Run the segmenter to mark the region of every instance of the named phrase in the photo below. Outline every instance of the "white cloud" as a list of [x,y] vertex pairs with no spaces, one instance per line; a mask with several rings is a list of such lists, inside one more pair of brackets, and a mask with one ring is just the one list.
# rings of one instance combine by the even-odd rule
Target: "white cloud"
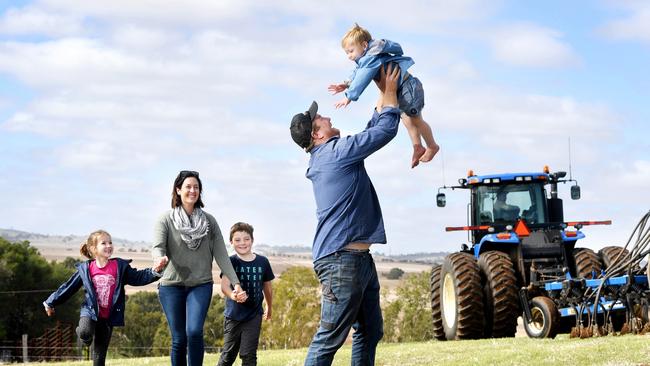
[[624,1],[622,2],[612,2],[611,5],[618,8],[619,7],[624,9],[630,13],[626,16],[608,22],[600,29],[601,33],[610,38],[625,40],[633,40],[650,43],[650,4],[642,1]]
[[505,146],[523,152],[529,151],[541,141],[547,141],[560,134],[567,136],[582,136],[597,140],[603,140],[614,132],[621,119],[605,105],[585,103],[569,97],[527,94],[501,87],[478,82],[468,83],[456,83],[455,79],[447,80],[439,78],[427,78],[422,80],[427,94],[427,105],[422,115],[434,125],[434,130],[441,127],[455,134],[462,134],[467,139],[491,149]]
[[31,35],[63,36],[81,33],[83,27],[81,19],[77,17],[65,14],[48,12],[42,8],[32,7],[26,7],[21,9],[15,8],[8,9],[0,19],[0,34]]
[[45,8],[82,16],[117,21],[124,21],[150,24],[155,23],[161,23],[191,26],[195,25],[202,26],[218,20],[228,19],[245,15],[250,11],[254,3],[246,1],[228,0],[214,1],[189,0],[182,2],[167,0],[143,0],[135,2],[124,0],[102,1],[64,0],[42,0],[38,2]]
[[623,171],[621,175],[621,182],[627,186],[635,186],[641,189],[647,189],[647,186],[650,181],[650,161],[646,160],[636,160],[624,165],[620,167]]
[[601,28],[601,33],[610,38],[614,39],[640,41],[646,43],[650,43],[650,4],[644,3],[630,10],[633,13],[626,17],[619,19],[610,21]]
[[152,27],[144,27],[131,24],[115,27],[112,33],[108,36],[111,42],[116,48],[125,49],[141,54],[148,52],[155,54],[159,53],[169,47],[175,47],[182,42],[182,36],[177,32],[164,29],[159,29]]
[[566,67],[578,63],[578,58],[568,43],[562,41],[562,34],[555,30],[528,23],[519,23],[501,27],[489,37],[495,59],[505,63],[516,66],[539,67]]

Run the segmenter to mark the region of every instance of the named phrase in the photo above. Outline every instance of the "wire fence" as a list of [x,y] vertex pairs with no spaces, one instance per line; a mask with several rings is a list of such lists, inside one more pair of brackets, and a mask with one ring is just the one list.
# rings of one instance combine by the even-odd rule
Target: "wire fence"
[[75,334],[71,325],[57,323],[55,327],[48,328],[42,336],[31,339],[24,335],[22,341],[4,342],[0,345],[0,360],[4,362],[69,360],[77,360],[82,359],[82,355],[75,339]]
[[[47,329],[42,336],[30,340],[25,335],[22,341],[0,341],[0,363],[25,362],[70,361],[90,360],[92,356],[92,346],[84,346],[74,331],[74,325],[57,323],[55,327]],[[108,352],[114,355],[128,356],[136,353],[142,356],[169,356],[170,346],[151,346],[143,347],[118,345],[109,347]],[[209,353],[221,353],[221,347],[206,346],[205,351]]]

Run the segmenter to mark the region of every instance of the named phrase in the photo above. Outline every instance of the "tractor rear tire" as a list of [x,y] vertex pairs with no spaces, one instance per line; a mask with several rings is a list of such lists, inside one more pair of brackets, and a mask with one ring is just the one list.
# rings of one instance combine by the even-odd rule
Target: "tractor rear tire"
[[483,293],[481,287],[480,271],[477,262],[471,254],[460,252],[448,255],[442,264],[440,276],[440,304],[444,334],[447,340],[478,339],[483,336],[484,320]]
[[489,251],[480,255],[478,265],[481,270],[481,277],[483,286],[485,322],[484,335],[489,338],[514,337],[516,332],[517,324],[517,319],[519,315],[519,304],[517,290],[516,278],[512,262],[507,254],[497,251]]
[[573,255],[576,267],[576,274],[577,278],[592,279],[600,277],[602,269],[601,261],[598,255],[592,250],[588,248],[577,248],[573,250]]
[[554,302],[550,298],[543,296],[537,296],[532,299],[531,308],[532,321],[529,323],[524,319],[524,327],[527,334],[530,338],[554,338],[557,334],[559,326],[559,321],[560,315]]
[[443,328],[440,301],[440,281],[441,265],[436,265],[432,267],[430,280],[431,296],[431,308],[432,312],[433,328],[434,338],[438,340],[446,340],[445,333]]
[[[608,246],[601,249],[598,253],[602,261],[605,270],[607,270],[614,264],[618,266],[623,263],[629,260],[630,254],[628,250],[622,247],[616,246]],[[632,272],[636,274],[640,274],[643,272],[637,264],[632,268]],[[626,272],[628,268],[625,268],[621,271]]]

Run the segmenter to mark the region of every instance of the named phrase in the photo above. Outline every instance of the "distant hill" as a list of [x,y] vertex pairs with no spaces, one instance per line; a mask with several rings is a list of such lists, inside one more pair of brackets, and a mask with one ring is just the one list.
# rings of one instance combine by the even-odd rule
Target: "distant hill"
[[[35,246],[43,246],[68,248],[72,248],[76,250],[87,237],[75,235],[53,235],[34,233],[10,229],[4,229],[0,228],[0,237],[12,242],[28,241]],[[373,254],[377,259],[386,262],[407,262],[425,264],[441,263],[448,252],[402,254],[396,255],[386,255],[379,252]],[[295,256],[303,258],[311,258],[311,247],[305,246],[269,245],[261,243],[255,244],[254,251],[263,255],[284,256]],[[132,241],[125,239],[113,237],[113,241],[120,249],[120,251],[148,251],[151,247],[151,243],[143,241]]]
[[384,261],[405,262],[428,264],[441,263],[444,259],[450,252],[435,252],[431,253],[423,252],[418,253],[393,255],[388,256],[382,255]]
[[[1,237],[11,242],[28,241],[33,244],[46,245],[50,245],[73,246],[77,248],[88,238],[72,234],[68,235],[53,235],[33,233],[11,229],[4,229],[0,228],[0,237]],[[128,249],[150,248],[152,244],[142,241],[134,241],[113,237],[113,242],[119,244],[119,246]]]

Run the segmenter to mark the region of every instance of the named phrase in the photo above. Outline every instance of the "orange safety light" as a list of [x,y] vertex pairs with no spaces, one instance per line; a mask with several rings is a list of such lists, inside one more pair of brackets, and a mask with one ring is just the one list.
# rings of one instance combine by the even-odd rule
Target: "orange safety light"
[[509,233],[499,233],[495,236],[499,239],[509,239],[511,238],[511,234]]
[[544,165],[543,172],[547,174],[549,174],[550,170],[548,165]]
[[516,234],[520,237],[525,237],[530,235],[530,230],[527,226],[524,221],[520,219],[517,223],[514,230]]
[[575,237],[577,236],[577,232],[575,231],[565,231],[565,236],[568,237]]

